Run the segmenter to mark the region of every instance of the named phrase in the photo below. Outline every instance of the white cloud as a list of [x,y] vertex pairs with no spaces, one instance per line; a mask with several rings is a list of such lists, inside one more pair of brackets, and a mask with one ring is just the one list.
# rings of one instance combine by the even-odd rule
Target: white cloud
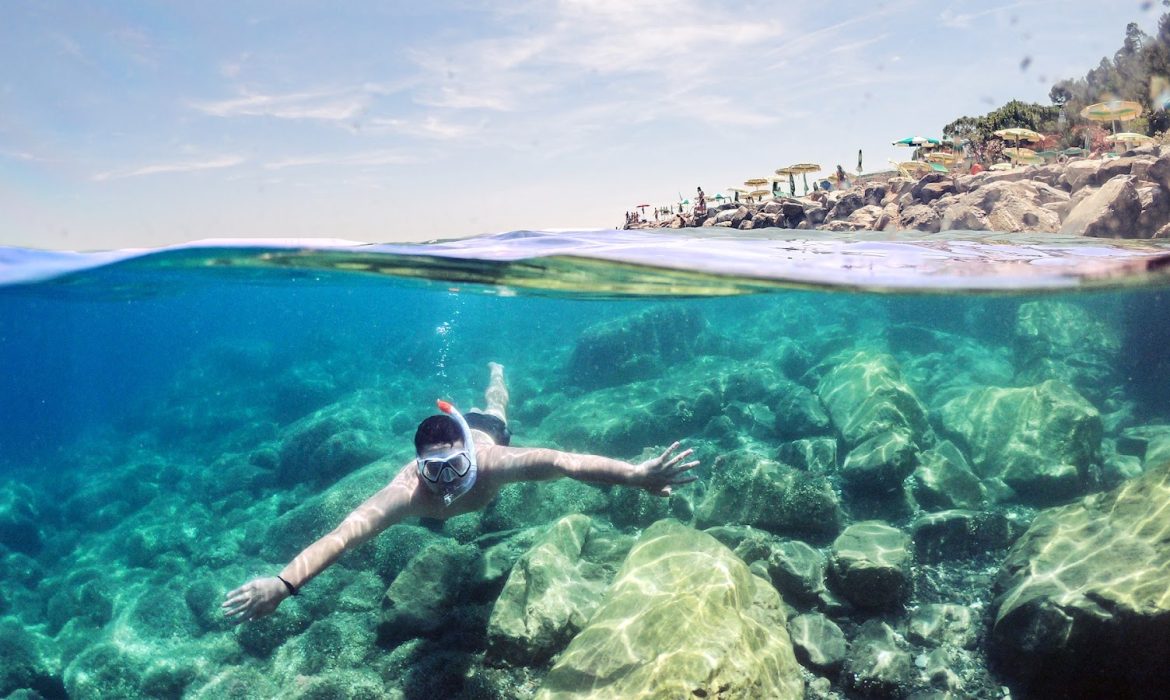
[[282,119],[297,120],[350,121],[362,113],[369,106],[370,96],[363,90],[342,90],[338,91],[303,92],[279,95],[251,94],[239,98],[210,102],[196,102],[191,105],[196,109],[210,115],[220,117],[247,116],[264,116]]
[[296,167],[327,166],[361,166],[368,167],[411,164],[418,161],[416,157],[397,151],[383,149],[362,152],[343,154],[321,154],[293,157],[265,163],[264,167],[271,170],[277,170]]
[[98,181],[136,177],[161,174],[191,172],[234,167],[245,162],[244,157],[233,155],[227,155],[198,161],[189,161],[155,164],[128,169],[114,170],[95,174],[91,179]]
[[450,122],[432,115],[418,120],[413,120],[397,118],[372,118],[362,123],[361,130],[368,133],[376,133],[388,131],[435,140],[455,140],[464,138],[473,134],[483,128],[483,122],[476,125]]

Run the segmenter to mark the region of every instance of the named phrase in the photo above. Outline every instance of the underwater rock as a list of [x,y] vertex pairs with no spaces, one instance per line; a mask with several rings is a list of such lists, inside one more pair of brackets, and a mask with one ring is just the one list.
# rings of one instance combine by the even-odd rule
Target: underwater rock
[[293,423],[283,431],[284,438],[280,448],[276,476],[279,485],[290,486],[306,483],[320,486],[329,484],[363,466],[373,462],[396,448],[395,437],[386,428],[390,423],[390,417],[376,398],[359,393],[343,401],[329,405]]
[[69,698],[80,700],[112,698],[130,698],[142,696],[141,686],[144,665],[141,660],[119,645],[108,642],[100,642],[91,645],[69,663],[64,672],[64,685]]
[[849,651],[842,670],[842,682],[848,688],[869,697],[895,698],[905,696],[916,678],[915,668],[905,643],[889,625],[879,620],[871,620],[864,622],[851,642]]
[[1031,696],[1084,698],[1165,697],[1170,693],[1170,599],[1166,574],[1170,566],[1170,465],[1164,465],[1110,492],[1091,495],[1077,503],[1041,512],[1009,552],[996,580],[991,651],[999,669]]
[[821,379],[816,391],[845,443],[852,448],[875,436],[890,432],[903,432],[917,445],[928,429],[925,410],[914,393],[902,378],[896,362],[892,356],[859,350],[834,365]]
[[840,669],[846,657],[848,647],[845,635],[835,623],[820,613],[806,613],[794,617],[788,621],[788,631],[793,644],[796,657],[801,664],[815,671],[835,675]]
[[707,327],[706,321],[694,306],[669,306],[663,305],[587,328],[574,344],[567,366],[568,379],[573,384],[585,389],[594,389],[656,376],[674,364],[691,358],[697,351]]
[[635,697],[651,688],[659,697],[771,698],[777,700],[803,698],[803,682],[787,632],[779,596],[770,584],[752,575],[742,561],[715,539],[673,521],[659,521],[645,531],[624,562],[601,607],[563,653],[544,680],[537,699]]
[[910,538],[900,530],[878,521],[864,521],[848,526],[833,543],[831,550],[831,568],[836,588],[853,604],[862,609],[891,609],[899,607],[910,594]]
[[1019,388],[982,387],[945,404],[940,411],[941,424],[966,448],[976,472],[984,479],[1001,478],[1025,501],[1036,504],[1049,504],[1062,501],[1082,492],[1088,483],[1091,470],[1099,463],[1102,429],[1100,413],[1075,390],[1062,383],[1050,380],[1035,386]]
[[978,639],[978,621],[974,612],[969,606],[950,604],[926,604],[920,606],[910,614],[907,624],[906,636],[912,643],[930,647],[946,645],[961,648],[973,649]]
[[[316,620],[303,632],[291,638],[279,647],[273,659],[273,670],[282,678],[281,687],[296,687],[298,678],[320,675],[339,671],[345,673],[362,665],[367,655],[374,651],[376,615],[365,613],[344,613],[334,612],[326,618]],[[343,692],[342,697],[350,697]]]
[[475,545],[461,545],[442,538],[428,545],[414,557],[388,588],[383,599],[382,619],[378,627],[378,638],[381,643],[391,645],[412,637],[435,635],[451,622],[451,617],[465,600],[463,596],[473,571],[479,567],[480,551]]
[[918,462],[917,448],[907,431],[897,430],[874,435],[852,449],[846,457],[840,473],[845,486],[869,492],[887,492],[897,490],[904,479],[913,472]]
[[590,517],[574,514],[557,521],[515,564],[492,610],[488,625],[488,659],[519,665],[534,665],[542,663],[561,650],[584,625],[600,603],[607,582],[598,567],[581,559],[581,553],[591,529]]
[[0,697],[19,697],[18,691],[31,691],[37,694],[30,697],[43,697],[47,698],[64,697],[65,691],[60,677],[44,654],[39,638],[21,625],[4,619],[0,624]]
[[701,528],[725,524],[745,524],[780,534],[836,535],[844,519],[838,496],[827,479],[788,467],[749,452],[740,451],[718,456],[713,467],[707,493],[695,510],[696,525]]
[[775,416],[775,434],[782,439],[789,440],[825,434],[830,431],[832,425],[829,417],[816,395],[808,389],[792,381],[783,381],[767,402]]
[[605,491],[591,484],[580,482],[570,479],[562,479],[554,482],[524,482],[505,485],[483,511],[481,526],[486,533],[526,527],[534,523],[547,523],[555,520],[565,513],[599,514],[611,507]]
[[1017,312],[1014,334],[1014,344],[1019,377],[1021,381],[1034,384],[1049,379],[1056,379],[1072,386],[1085,395],[1097,401],[1104,399],[1109,388],[1117,385],[1114,368],[1118,366],[1120,339],[1118,332],[1102,319],[1081,305],[1055,301],[1038,301],[1021,304]]
[[970,469],[964,456],[950,441],[940,441],[935,447],[919,454],[919,464],[912,474],[911,489],[916,502],[923,508],[929,510],[942,510],[958,508],[976,508],[986,499],[985,491],[979,479]]
[[1020,525],[1000,513],[956,509],[936,512],[922,515],[910,526],[918,560],[929,563],[968,558],[990,551],[1005,549],[1017,538],[1022,530]]
[[797,540],[789,540],[772,545],[766,562],[766,566],[769,577],[786,602],[799,606],[813,606],[825,599],[828,593],[825,584],[827,561],[822,553],[805,543]]
[[814,474],[826,474],[835,472],[837,468],[837,439],[830,437],[820,437],[795,440],[781,444],[777,453],[778,460],[783,463]]
[[13,551],[35,556],[42,549],[42,539],[39,524],[40,520],[33,491],[27,486],[13,481],[6,481],[0,488],[0,545]]

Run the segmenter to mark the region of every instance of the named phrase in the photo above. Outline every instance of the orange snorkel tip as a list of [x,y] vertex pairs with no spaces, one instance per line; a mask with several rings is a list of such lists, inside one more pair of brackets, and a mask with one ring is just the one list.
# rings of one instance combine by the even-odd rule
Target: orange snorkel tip
[[443,412],[449,414],[454,410],[454,406],[450,403],[439,398],[436,402],[438,408]]

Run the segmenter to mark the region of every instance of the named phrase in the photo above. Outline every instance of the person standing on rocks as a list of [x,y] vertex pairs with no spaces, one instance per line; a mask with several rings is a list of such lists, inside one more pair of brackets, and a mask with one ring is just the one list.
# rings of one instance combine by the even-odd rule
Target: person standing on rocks
[[416,459],[401,468],[393,480],[347,516],[334,530],[307,547],[275,576],[256,578],[227,593],[221,607],[225,615],[240,621],[257,619],[273,612],[284,599],[297,594],[304,585],[338,559],[346,551],[360,545],[392,525],[411,517],[445,519],[484,508],[504,485],[515,482],[549,480],[566,477],[588,482],[632,486],[662,497],[669,496],[673,487],[697,480],[688,472],[700,463],[686,460],[694,452],[690,448],[674,454],[680,443],[675,441],[658,456],[637,465],[601,456],[567,453],[550,449],[511,447],[506,415],[509,398],[501,364],[489,363],[490,381],[485,396],[487,408],[462,415],[450,402],[437,401],[441,414],[428,417],[418,427],[415,435]]

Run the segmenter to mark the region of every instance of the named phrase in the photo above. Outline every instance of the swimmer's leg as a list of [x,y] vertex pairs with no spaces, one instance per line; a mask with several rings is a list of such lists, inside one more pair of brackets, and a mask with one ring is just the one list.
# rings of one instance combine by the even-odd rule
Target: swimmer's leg
[[486,407],[482,413],[496,416],[506,424],[507,420],[506,413],[509,400],[509,394],[504,377],[504,367],[498,363],[489,362],[490,377],[489,384],[485,392]]

